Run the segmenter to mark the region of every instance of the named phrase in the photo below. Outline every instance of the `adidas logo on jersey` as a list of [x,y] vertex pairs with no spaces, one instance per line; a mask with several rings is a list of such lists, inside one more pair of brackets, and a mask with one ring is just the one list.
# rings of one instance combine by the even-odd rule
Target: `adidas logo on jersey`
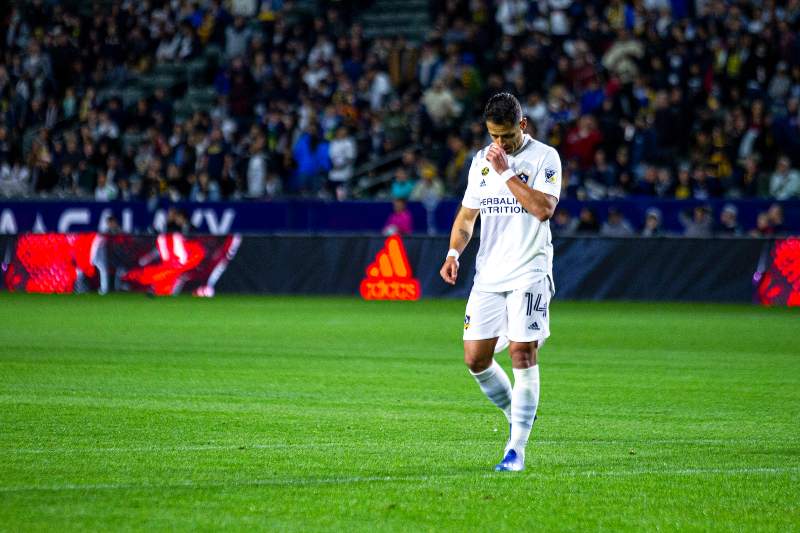
[[486,181],[484,180],[482,180],[480,184],[480,187],[485,187],[486,185]]
[[395,235],[387,238],[383,249],[379,251],[374,262],[367,267],[366,278],[361,281],[360,292],[363,298],[369,300],[417,300],[421,297],[420,283],[413,276],[401,238]]
[[528,328],[529,330],[538,331],[540,330],[540,328],[537,322],[533,322]]

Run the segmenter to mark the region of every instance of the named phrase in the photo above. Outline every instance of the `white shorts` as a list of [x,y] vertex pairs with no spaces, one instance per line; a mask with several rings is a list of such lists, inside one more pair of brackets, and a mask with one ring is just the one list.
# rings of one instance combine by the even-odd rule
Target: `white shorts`
[[545,277],[528,287],[505,292],[481,292],[473,287],[467,303],[464,322],[463,340],[480,340],[506,336],[510,341],[521,342],[542,341],[550,336],[549,323],[549,305],[551,297],[551,286],[549,278]]

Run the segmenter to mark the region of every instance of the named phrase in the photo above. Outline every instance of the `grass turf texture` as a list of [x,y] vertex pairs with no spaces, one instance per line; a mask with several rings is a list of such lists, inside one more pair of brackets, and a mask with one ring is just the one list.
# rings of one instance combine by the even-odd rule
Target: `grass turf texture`
[[800,528],[800,357],[798,343],[800,316],[796,311],[739,306],[553,302],[552,337],[541,353],[542,397],[525,473],[493,473],[508,432],[502,416],[481,394],[461,362],[460,336],[463,301],[384,303],[352,299],[243,297],[152,299],[134,295],[66,297],[3,294],[0,305],[0,529],[97,530],[119,529],[432,530],[788,530]]

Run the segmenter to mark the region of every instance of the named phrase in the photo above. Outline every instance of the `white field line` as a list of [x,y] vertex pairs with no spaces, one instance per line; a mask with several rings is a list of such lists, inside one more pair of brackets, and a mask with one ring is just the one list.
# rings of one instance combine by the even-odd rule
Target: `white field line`
[[[348,448],[361,448],[373,446],[386,446],[381,444],[362,442],[344,444],[330,442],[328,443],[283,443],[227,444],[223,445],[211,444],[204,445],[117,447],[82,447],[0,448],[0,454],[76,454],[152,453],[242,450],[281,449]],[[572,440],[568,439],[558,440],[537,440],[529,442],[531,446],[627,446],[631,447],[661,445],[718,445],[723,446],[749,444],[800,445],[800,440],[792,439],[755,439],[665,439],[625,440]],[[485,440],[466,439],[457,441],[458,444],[486,444]],[[396,443],[394,447],[419,447],[419,442]]]
[[436,481],[460,478],[485,479],[506,479],[519,475],[530,478],[552,479],[557,478],[657,476],[710,476],[719,475],[726,476],[749,475],[780,475],[790,473],[800,473],[800,467],[756,467],[746,468],[672,469],[653,469],[625,471],[575,470],[558,472],[551,474],[528,472],[523,474],[487,473],[478,474],[468,473],[410,476],[364,476],[317,478],[296,478],[216,481],[218,480],[198,481],[187,480],[168,483],[118,483],[33,485],[0,487],[0,493],[10,493],[44,491],[77,491],[175,489],[240,488],[268,486],[288,487],[299,486],[344,485],[348,484],[392,482],[419,482]]

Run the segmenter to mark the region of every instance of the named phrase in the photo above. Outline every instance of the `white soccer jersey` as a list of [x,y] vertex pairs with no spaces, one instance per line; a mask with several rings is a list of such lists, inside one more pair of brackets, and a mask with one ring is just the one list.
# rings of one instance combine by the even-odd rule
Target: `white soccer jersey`
[[[553,254],[549,221],[542,222],[523,208],[486,158],[488,146],[474,156],[470,168],[467,188],[462,203],[466,208],[480,209],[481,225],[480,246],[476,262],[475,289],[486,292],[501,292],[514,290],[529,285],[545,276],[552,278],[552,258]],[[525,183],[534,189],[558,198],[560,193],[562,174],[559,155],[553,147],[537,141],[525,134],[521,148],[509,157],[510,166]]]

